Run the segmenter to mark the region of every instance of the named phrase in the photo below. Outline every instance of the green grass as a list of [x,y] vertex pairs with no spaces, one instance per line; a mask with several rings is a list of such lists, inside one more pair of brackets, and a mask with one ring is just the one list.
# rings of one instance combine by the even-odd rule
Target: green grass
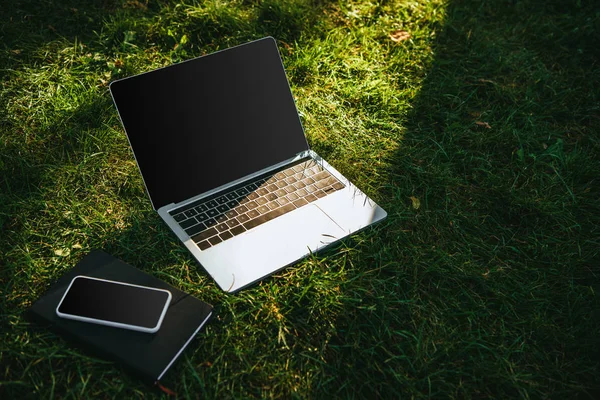
[[[600,173],[600,8],[594,0],[542,0],[324,1],[134,1],[21,1],[2,6],[0,29],[0,398],[120,398],[160,396],[114,364],[94,357],[24,318],[24,312],[55,280],[92,248],[100,248],[218,307],[215,316],[162,382],[183,397],[256,398],[426,398],[596,398],[600,396],[600,281],[599,277]],[[108,82],[268,35],[277,38],[310,145],[387,210],[389,219],[234,296],[222,293],[153,211],[108,92]],[[398,29],[409,31],[412,38],[398,44],[388,36]]]

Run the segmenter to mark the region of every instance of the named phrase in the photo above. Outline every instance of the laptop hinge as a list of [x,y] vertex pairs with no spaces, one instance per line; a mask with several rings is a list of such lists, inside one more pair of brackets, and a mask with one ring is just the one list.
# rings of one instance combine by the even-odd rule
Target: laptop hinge
[[226,184],[178,203],[173,203],[160,207],[170,211],[181,208],[198,200],[207,198],[234,187],[248,181],[256,178],[262,175],[267,174],[295,162],[308,158],[312,158],[317,154],[309,150],[305,150],[290,158],[284,161],[273,165]]

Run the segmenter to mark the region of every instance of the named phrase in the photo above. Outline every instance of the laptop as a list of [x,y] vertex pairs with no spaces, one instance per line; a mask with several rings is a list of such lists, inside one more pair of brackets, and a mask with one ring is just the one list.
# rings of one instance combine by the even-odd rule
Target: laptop
[[233,293],[386,217],[386,212],[317,154],[309,148],[275,41],[271,36],[156,70],[112,82],[110,90],[153,207],[222,290]]

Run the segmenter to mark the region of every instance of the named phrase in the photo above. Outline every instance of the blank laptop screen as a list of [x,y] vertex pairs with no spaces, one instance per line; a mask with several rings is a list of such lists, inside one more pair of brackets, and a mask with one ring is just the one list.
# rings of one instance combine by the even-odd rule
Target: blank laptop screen
[[271,37],[260,40],[150,72],[113,82],[110,89],[155,209],[171,203],[179,202],[295,156],[308,148],[306,141],[275,41]]

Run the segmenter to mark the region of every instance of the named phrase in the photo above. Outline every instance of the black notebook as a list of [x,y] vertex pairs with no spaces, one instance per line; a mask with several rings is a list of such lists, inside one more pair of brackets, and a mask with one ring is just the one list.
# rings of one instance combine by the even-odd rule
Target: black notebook
[[[29,311],[30,316],[41,323],[49,323],[54,330],[67,338],[75,340],[80,344],[88,347],[95,352],[120,362],[128,369],[150,384],[157,383],[163,376],[210,317],[212,312],[212,306],[169,285],[164,282],[141,271],[102,251],[96,250],[87,255],[73,268],[59,279],[42,298],[33,304]],[[78,275],[82,275],[152,287],[169,290],[172,295],[172,299],[160,329],[155,333],[146,333],[60,318],[56,314],[56,307],[72,279]]]

